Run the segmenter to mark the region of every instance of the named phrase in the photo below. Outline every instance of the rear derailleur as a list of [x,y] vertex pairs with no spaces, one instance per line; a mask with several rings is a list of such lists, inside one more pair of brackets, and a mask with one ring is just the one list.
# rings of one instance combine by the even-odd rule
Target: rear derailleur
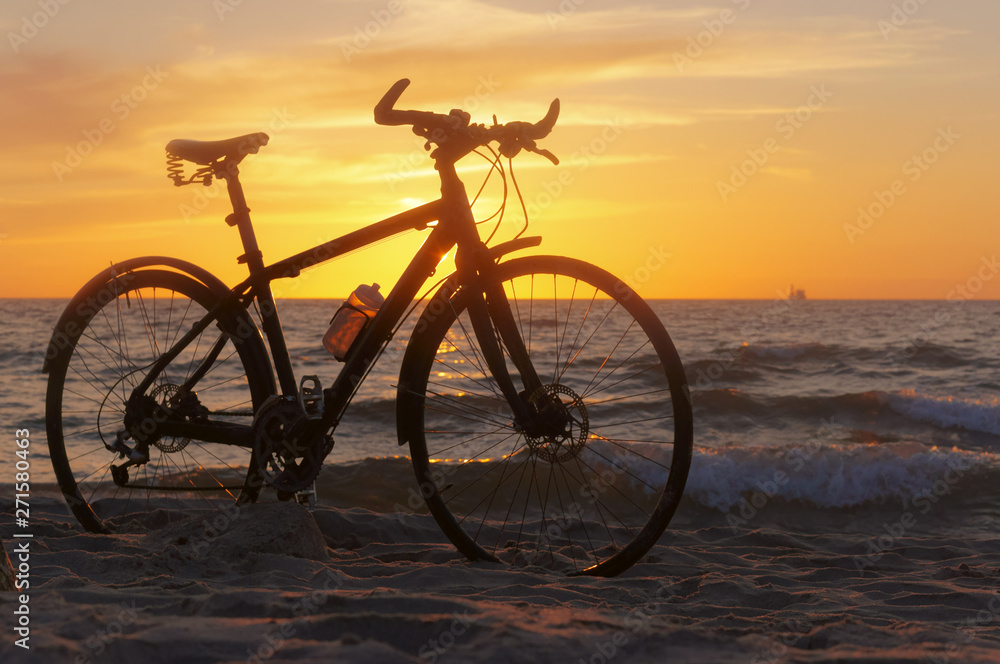
[[[138,397],[137,407],[127,406],[123,423],[125,428],[118,431],[112,443],[104,442],[107,450],[117,453],[119,459],[127,459],[124,463],[109,466],[115,485],[125,488],[129,481],[129,467],[146,464],[150,458],[150,444],[166,454],[182,451],[190,442],[190,438],[160,435],[159,425],[169,420],[206,421],[209,411],[200,402],[196,392],[182,393],[177,385],[166,383],[158,386],[149,394]],[[130,448],[126,442],[129,438],[135,441],[135,446]]]

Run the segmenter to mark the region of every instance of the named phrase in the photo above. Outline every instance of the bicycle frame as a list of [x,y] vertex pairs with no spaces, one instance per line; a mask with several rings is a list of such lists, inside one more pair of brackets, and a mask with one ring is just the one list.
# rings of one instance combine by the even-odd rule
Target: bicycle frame
[[[520,422],[529,423],[533,415],[510,378],[493,324],[511,355],[528,395],[540,385],[529,360],[501,286],[493,275],[497,259],[506,252],[540,244],[540,237],[519,238],[489,249],[480,239],[466,191],[452,163],[438,161],[443,197],[314,247],[265,267],[235,166],[220,169],[217,174],[226,180],[234,211],[226,221],[239,229],[245,253],[237,261],[247,263],[251,275],[238,285],[155,362],[129,398],[129,408],[140,408],[140,400],[163,369],[196,337],[227,311],[247,309],[256,301],[282,396],[298,396],[298,389],[270,285],[273,280],[298,277],[302,270],[325,263],[342,255],[412,229],[422,230],[437,222],[356,344],[333,384],[323,391],[323,418],[310,423],[304,434],[310,444],[318,444],[323,434],[333,432],[356,391],[392,337],[392,333],[422,287],[435,272],[443,257],[455,246],[458,285],[486,295],[474,298],[469,313],[486,361]],[[251,427],[222,422],[206,423],[165,421],[157,427],[159,435],[186,436],[209,442],[250,446],[253,440]],[[190,393],[212,365],[229,337],[224,334],[179,390],[181,394]]]
[[[243,506],[260,498],[314,505],[324,462],[334,447],[334,433],[376,362],[400,363],[394,392],[397,442],[407,448],[420,496],[448,540],[469,559],[612,577],[635,563],[654,546],[677,509],[691,463],[693,422],[684,368],[657,312],[619,278],[594,264],[561,255],[507,258],[506,253],[540,244],[540,238],[516,238],[489,248],[482,238],[455,163],[473,152],[486,157],[504,180],[504,206],[510,185],[526,211],[510,160],[524,151],[559,160],[537,143],[550,134],[560,112],[557,98],[539,122],[474,123],[460,108],[443,114],[396,107],[409,79],[400,79],[373,109],[376,125],[407,127],[423,138],[440,177],[440,198],[266,265],[252,225],[236,166],[270,140],[262,131],[219,141],[173,140],[166,144],[167,174],[176,186],[225,180],[233,209],[225,221],[239,231],[248,273],[232,288],[199,266],[176,258],[148,255],[116,263],[93,276],[64,308],[52,333],[43,368],[48,374],[45,409],[49,452],[60,490],[83,528],[96,534],[135,528],[135,515],[154,509]],[[322,372],[331,385],[322,390],[318,375],[297,377],[274,298],[281,290],[271,282],[299,277],[304,270],[411,230],[426,230],[423,241],[345,355],[346,363]],[[392,337],[403,330],[405,349],[401,358],[388,351]],[[455,271],[440,268],[444,257],[454,256]]]

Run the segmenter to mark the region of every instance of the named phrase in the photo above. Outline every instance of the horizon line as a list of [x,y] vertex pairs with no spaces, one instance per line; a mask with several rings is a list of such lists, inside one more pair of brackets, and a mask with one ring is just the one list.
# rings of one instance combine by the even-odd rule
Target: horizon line
[[[1000,298],[985,299],[973,298],[954,300],[946,298],[810,298],[802,299],[771,297],[773,298],[756,297],[641,297],[647,301],[757,301],[816,302],[949,302],[953,303],[980,302],[1000,302]],[[319,297],[275,297],[275,301],[333,301],[346,299],[348,295],[341,296]],[[43,297],[21,296],[0,296],[0,301],[7,300],[58,300],[67,301],[72,300],[74,296],[49,296]]]

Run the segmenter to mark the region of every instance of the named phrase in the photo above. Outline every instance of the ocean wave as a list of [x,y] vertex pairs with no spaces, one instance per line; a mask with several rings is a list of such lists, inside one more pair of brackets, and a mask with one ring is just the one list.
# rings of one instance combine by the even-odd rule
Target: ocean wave
[[762,401],[741,390],[732,388],[724,388],[692,392],[692,403],[696,410],[696,415],[707,414],[711,416],[742,415],[765,415],[769,406]]
[[956,427],[967,430],[1000,435],[1000,400],[996,396],[977,399],[953,397],[938,397],[920,394],[913,390],[908,389],[895,393],[880,393],[880,399],[894,411],[908,417],[944,428]]
[[685,492],[694,502],[723,511],[729,511],[745,501],[758,502],[775,498],[821,508],[844,508],[870,503],[901,501],[905,504],[919,505],[921,501],[962,494],[973,496],[988,494],[1000,479],[1000,458],[995,454],[938,448],[917,443],[894,443],[879,445],[809,445],[778,448],[735,448],[696,451]]
[[739,379],[742,372],[747,378],[765,373],[787,368],[793,369],[801,362],[818,360],[832,363],[849,351],[839,346],[831,346],[818,343],[799,343],[780,345],[763,345],[743,343],[742,345],[717,345],[707,356],[683,358],[689,381],[693,385],[703,386],[717,380]]
[[[914,442],[865,445],[807,444],[783,447],[696,449],[684,492],[685,500],[697,507],[724,513],[739,514],[769,506],[789,506],[803,514],[816,509],[844,510],[881,508],[890,512],[901,509],[924,513],[943,506],[947,510],[974,510],[985,502],[994,509],[998,502],[996,487],[1000,481],[1000,454],[941,448]],[[402,505],[419,512],[426,511],[415,485],[410,459],[403,455],[350,461],[327,461],[317,480],[317,490],[322,502],[381,511],[394,511]],[[591,443],[580,459],[589,476],[619,476],[630,479],[631,490],[608,492],[601,504],[613,510],[656,500],[666,480],[671,455],[667,446],[641,445],[636,454],[614,455],[616,447]],[[495,488],[494,478],[484,473],[496,465],[487,461],[463,465],[458,460],[440,463],[441,472],[458,484],[476,479],[465,499],[476,505]],[[515,455],[505,474],[516,477],[515,465],[529,458]],[[542,462],[531,472],[544,474],[548,466]],[[578,473],[562,476],[562,487]]]
[[739,346],[717,346],[708,357],[685,358],[688,380],[693,386],[707,387],[716,381],[733,382],[744,382],[765,380],[775,373],[792,376],[809,375],[817,370],[837,371],[847,369],[852,372],[859,371],[870,371],[876,367],[881,370],[900,367],[900,358],[888,347],[851,346],[814,342],[780,344],[743,344]]
[[685,363],[685,371],[690,384],[697,386],[700,380],[703,384],[706,376],[709,380],[720,380],[730,383],[759,381],[763,378],[760,371],[746,367],[734,362],[726,362],[719,359],[703,359]]
[[834,417],[839,421],[865,427],[931,426],[942,429],[959,429],[972,432],[1000,435],[1000,397],[969,398],[923,395],[912,389],[889,392],[874,390],[865,392],[824,395],[767,396],[735,388],[692,390],[692,399],[697,417],[712,420],[735,416],[752,416],[759,419],[762,426],[776,419],[784,422],[795,421],[811,423]]
[[912,366],[920,368],[949,369],[964,367],[982,361],[969,356],[968,352],[956,347],[936,344],[928,341],[916,346],[911,344],[891,343],[858,346],[842,344],[827,344],[816,342],[788,343],[784,344],[744,343],[740,346],[718,346],[710,358],[698,358],[689,363],[696,374],[699,369],[712,378],[720,378],[721,374],[735,369],[750,370],[769,370],[806,365],[810,363],[824,365],[828,367],[845,366],[861,369],[876,367],[880,369],[901,368]]
[[929,341],[920,340],[919,345],[912,343],[892,349],[889,354],[889,361],[896,366],[910,365],[929,368],[943,368],[948,369],[966,366],[975,361],[959,349],[953,347],[940,345]]
[[376,396],[356,400],[352,403],[347,412],[353,418],[365,419],[385,424],[387,426],[394,426],[395,422],[396,405],[395,394],[380,397]]
[[840,418],[859,417],[869,417],[878,414],[879,410],[887,408],[879,392],[875,391],[834,395],[803,395],[770,397],[734,388],[720,388],[692,391],[692,401],[699,417],[723,418],[730,415],[753,415],[765,418],[777,418],[785,421],[792,419],[818,422],[823,418],[835,415]]
[[816,342],[795,343],[780,345],[744,344],[740,352],[745,357],[753,359],[776,360],[822,359],[828,359],[844,352],[842,347],[834,345],[826,345]]
[[694,502],[726,512],[748,500],[779,498],[787,502],[796,502],[815,507],[841,508],[867,504],[901,501],[905,504],[918,504],[921,499],[961,494],[981,495],[1000,480],[1000,458],[995,454],[938,448],[917,443],[892,443],[880,445],[833,445],[796,446],[781,448],[730,448],[722,450],[703,450],[696,452],[685,492]]
[[[707,508],[727,513],[744,505],[760,507],[762,502],[781,502],[807,508],[845,509],[865,505],[901,504],[907,508],[920,510],[925,505],[990,499],[1000,479],[1000,455],[934,447],[914,442],[874,445],[807,444],[778,448],[755,447],[696,450],[684,493],[687,499]],[[349,463],[329,472],[337,474],[336,491],[360,499],[359,507],[378,508],[394,491],[408,491],[413,481],[407,457],[386,457]],[[618,455],[614,464],[628,464],[627,470],[607,464],[615,449],[595,446],[592,454],[585,453],[586,467],[594,473],[610,470],[634,479],[632,490],[646,495],[665,485],[671,452],[662,446],[641,446],[636,455]],[[477,477],[483,472],[476,463],[463,470]],[[321,475],[319,493],[327,492],[324,479]],[[455,462],[444,462],[442,467],[458,469]],[[487,493],[489,486],[480,486]]]

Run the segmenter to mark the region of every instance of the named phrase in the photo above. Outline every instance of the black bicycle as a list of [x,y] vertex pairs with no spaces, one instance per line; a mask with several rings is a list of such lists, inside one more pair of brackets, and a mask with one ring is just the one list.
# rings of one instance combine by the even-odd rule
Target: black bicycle
[[[426,140],[441,181],[441,198],[271,264],[263,263],[238,175],[238,164],[269,141],[263,132],[215,142],[176,140],[167,144],[168,173],[177,185],[225,180],[234,211],[225,220],[240,231],[249,277],[231,289],[201,267],[173,258],[154,256],[126,260],[100,272],[77,293],[55,326],[43,369],[49,374],[46,408],[48,438],[55,474],[73,512],[87,531],[110,532],[131,512],[146,510],[167,496],[200,497],[212,505],[253,502],[269,486],[283,500],[308,489],[332,448],[334,431],[358,388],[404,320],[426,299],[403,356],[396,395],[398,443],[408,446],[419,488],[431,513],[458,550],[471,559],[543,566],[574,573],[614,576],[640,559],[663,533],[681,498],[692,455],[692,415],[683,368],[670,338],[653,310],[625,282],[590,264],[565,257],[539,255],[509,259],[508,254],[539,245],[541,238],[521,236],[489,247],[482,240],[455,163],[481,147],[491,152],[492,172],[509,173],[513,157],[523,149],[559,160],[535,144],[553,128],[560,108],[557,99],[539,123],[473,124],[463,110],[444,114],[393,108],[410,81],[398,81],[374,108],[377,124],[408,125]],[[430,233],[384,302],[356,337],[333,384],[324,389],[314,375],[295,380],[270,283],[297,277],[302,270],[413,228]],[[455,271],[418,297],[446,253],[456,245]],[[184,177],[183,162],[196,164],[193,175]]]

